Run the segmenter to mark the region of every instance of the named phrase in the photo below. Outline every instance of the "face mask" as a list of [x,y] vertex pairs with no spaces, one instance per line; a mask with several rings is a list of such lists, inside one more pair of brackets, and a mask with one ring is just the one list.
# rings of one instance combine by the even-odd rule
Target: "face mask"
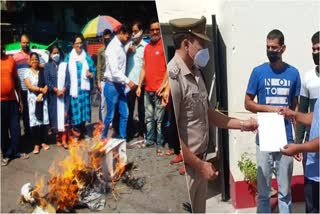
[[206,49],[202,49],[197,52],[194,58],[194,64],[197,66],[202,67],[202,68],[206,66],[210,58],[209,52],[208,48],[204,48]]
[[29,52],[30,50],[30,46],[26,45],[28,46],[22,46],[22,50],[26,52]]
[[272,63],[273,63],[279,60],[280,58],[279,53],[281,52],[275,51],[271,51],[267,50],[267,56],[271,64]]
[[59,62],[60,58],[60,55],[58,54],[54,54],[53,56],[52,54],[52,58],[55,62]]
[[104,41],[105,47],[107,47],[111,40],[112,39],[105,39]]
[[139,40],[142,36],[142,31],[139,31],[138,33],[133,36],[132,35],[132,40],[135,42]]
[[319,54],[320,52],[316,53],[311,54],[313,55],[313,58],[315,65],[319,65],[320,58],[319,60],[320,55]]

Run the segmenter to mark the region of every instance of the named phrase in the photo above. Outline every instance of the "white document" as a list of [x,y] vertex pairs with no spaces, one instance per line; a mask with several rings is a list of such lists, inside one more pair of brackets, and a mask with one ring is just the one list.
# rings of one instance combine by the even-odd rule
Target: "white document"
[[274,112],[258,112],[257,114],[257,118],[259,126],[258,128],[259,138],[260,151],[275,152],[277,152],[287,144],[287,139],[285,125],[284,117]]

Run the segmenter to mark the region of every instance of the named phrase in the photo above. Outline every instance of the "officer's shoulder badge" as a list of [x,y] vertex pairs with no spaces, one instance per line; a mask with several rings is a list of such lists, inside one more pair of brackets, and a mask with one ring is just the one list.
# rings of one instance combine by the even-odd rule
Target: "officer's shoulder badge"
[[178,64],[174,63],[171,67],[170,65],[169,72],[169,77],[172,79],[176,79],[178,75],[179,74],[181,69],[180,68]]

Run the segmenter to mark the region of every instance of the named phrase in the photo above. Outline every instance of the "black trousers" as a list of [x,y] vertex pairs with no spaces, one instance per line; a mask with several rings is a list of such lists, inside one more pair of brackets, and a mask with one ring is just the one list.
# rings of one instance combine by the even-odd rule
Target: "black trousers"
[[168,143],[169,148],[174,149],[175,154],[179,154],[180,152],[180,145],[178,133],[177,129],[176,120],[173,107],[172,100],[170,100],[165,112],[165,114],[163,122],[163,130],[165,141],[166,142]]
[[24,132],[26,136],[30,135],[29,115],[28,104],[28,91],[21,91],[21,95],[23,106],[22,119],[23,117]]
[[31,134],[34,145],[39,145],[39,146],[43,143],[47,143],[48,137],[48,129],[47,125],[39,125],[41,126],[37,126],[31,127]]
[[[132,138],[137,132],[142,137],[145,132],[146,128],[145,127],[144,119],[145,117],[144,98],[144,90],[145,89],[141,88],[141,93],[140,97],[136,97],[136,89],[130,91],[127,95],[127,100],[129,113],[128,117],[127,128],[127,135],[129,139]],[[136,121],[134,117],[136,103],[137,101],[138,111],[138,121],[136,124]]]
[[306,213],[319,213],[319,182],[316,182],[305,177],[304,178],[304,189],[306,205]]

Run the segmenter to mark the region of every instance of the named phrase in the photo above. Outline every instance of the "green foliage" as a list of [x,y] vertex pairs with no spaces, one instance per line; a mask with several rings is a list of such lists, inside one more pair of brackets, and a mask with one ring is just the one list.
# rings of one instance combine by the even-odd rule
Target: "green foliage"
[[257,181],[257,167],[256,163],[255,163],[248,157],[248,153],[246,152],[242,154],[241,157],[240,161],[238,161],[238,166],[241,172],[243,173],[245,181],[250,182],[248,183],[255,184]]

